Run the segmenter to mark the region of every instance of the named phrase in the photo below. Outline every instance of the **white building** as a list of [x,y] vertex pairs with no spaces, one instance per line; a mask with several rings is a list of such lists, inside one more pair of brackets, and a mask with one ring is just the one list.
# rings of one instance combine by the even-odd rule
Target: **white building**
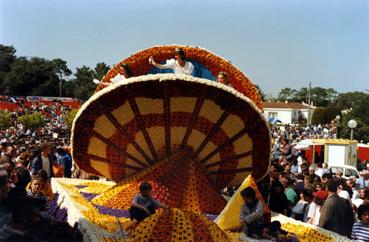
[[[263,102],[264,115],[267,120],[272,118],[280,120],[283,124],[291,124],[296,123],[307,122],[306,121],[308,117],[308,104],[304,103],[290,102],[292,103],[286,102],[271,102],[265,101],[267,102]],[[311,106],[310,115],[311,113],[310,118],[311,118],[313,111],[315,107]]]

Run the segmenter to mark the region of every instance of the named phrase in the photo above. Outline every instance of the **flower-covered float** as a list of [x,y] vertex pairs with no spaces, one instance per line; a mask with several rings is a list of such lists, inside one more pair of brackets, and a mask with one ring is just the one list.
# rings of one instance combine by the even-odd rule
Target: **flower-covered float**
[[[52,180],[52,188],[58,195],[58,208],[66,210],[67,221],[72,224],[78,223],[86,241],[239,241],[243,237],[239,234],[229,232],[222,222],[232,218],[236,226],[240,208],[239,189],[235,198],[227,205],[219,190],[227,186],[240,184],[248,177],[240,188],[251,185],[257,190],[255,183],[248,180],[252,179],[259,180],[267,173],[269,167],[270,151],[270,136],[268,127],[260,110],[261,106],[260,98],[255,87],[245,75],[227,61],[203,49],[192,47],[184,47],[187,57],[198,66],[197,75],[201,77],[215,76],[219,71],[227,71],[233,88],[207,79],[184,75],[159,73],[148,64],[147,59],[152,56],[161,61],[172,56],[174,46],[164,46],[151,48],[135,54],[113,67],[101,81],[107,83],[118,74],[121,63],[129,64],[135,77],[105,87],[99,86],[96,93],[82,106],[75,119],[72,130],[72,155],[75,162],[81,169],[112,181],[95,181],[61,178]],[[153,185],[153,197],[172,208],[167,210],[161,210],[138,224],[130,220],[128,211],[133,197],[138,192],[139,183],[147,181]],[[297,224],[302,238],[318,233],[314,238],[333,237],[323,230],[301,229],[302,225]],[[295,223],[277,216],[271,219],[278,219],[285,225],[285,229],[293,232]],[[220,214],[215,223],[212,221]],[[270,213],[266,207],[265,213]]]

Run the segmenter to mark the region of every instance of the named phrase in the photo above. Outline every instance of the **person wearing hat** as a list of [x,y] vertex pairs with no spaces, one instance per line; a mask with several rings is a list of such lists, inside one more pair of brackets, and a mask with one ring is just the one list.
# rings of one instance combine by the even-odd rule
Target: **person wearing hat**
[[324,190],[320,190],[322,191],[315,192],[313,193],[314,199],[312,203],[310,204],[306,220],[308,222],[306,223],[312,224],[318,226],[321,213],[320,212],[322,206],[328,195],[328,193]]
[[166,60],[166,64],[157,64],[152,55],[149,59],[149,63],[156,67],[160,69],[173,69],[175,75],[176,74],[183,74],[192,75],[194,70],[194,66],[191,62],[187,61],[186,60],[185,54],[183,50],[179,48],[175,48],[174,55],[174,59],[172,59]]
[[332,180],[327,183],[328,197],[324,203],[321,210],[321,215],[319,221],[319,227],[332,231],[341,235],[349,237],[351,234],[352,228],[354,221],[354,214],[349,202],[342,198],[337,195],[337,191],[338,185],[337,181]]

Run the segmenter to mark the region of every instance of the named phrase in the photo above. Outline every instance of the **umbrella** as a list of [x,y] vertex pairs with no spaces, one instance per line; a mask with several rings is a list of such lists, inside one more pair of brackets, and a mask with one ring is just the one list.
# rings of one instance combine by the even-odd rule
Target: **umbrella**
[[96,198],[95,202],[104,206],[126,208],[137,191],[139,183],[146,180],[152,183],[158,199],[172,206],[207,212],[220,212],[225,203],[219,197],[218,191],[226,186],[239,185],[247,175],[252,174],[257,181],[268,172],[270,153],[270,139],[269,130],[263,116],[255,105],[247,98],[233,89],[222,84],[185,75],[162,74],[143,76],[127,79],[127,82],[111,86],[97,93],[84,104],[77,115],[72,128],[72,155],[79,167],[89,172],[118,182],[117,186]]
[[273,124],[278,123],[282,123],[279,119],[275,118],[268,118],[268,122]]

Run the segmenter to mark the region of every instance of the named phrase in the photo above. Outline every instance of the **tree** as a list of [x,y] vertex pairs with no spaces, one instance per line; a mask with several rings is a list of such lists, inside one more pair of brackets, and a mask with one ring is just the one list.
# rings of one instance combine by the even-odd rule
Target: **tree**
[[97,80],[101,80],[110,69],[110,67],[106,64],[104,62],[100,62],[96,64],[95,69],[94,67],[95,73],[94,78],[99,79]]
[[16,51],[14,47],[13,46],[9,46],[1,45],[0,43],[0,93],[2,93],[4,92],[4,88],[3,84],[5,76],[11,70],[11,66],[15,60],[16,58],[16,54],[15,56]]
[[262,101],[264,101],[266,96],[266,95],[261,89],[259,86],[260,85],[255,85],[256,89],[257,89]]
[[362,139],[365,143],[369,142],[369,94],[361,93],[364,94],[357,101],[350,111],[346,112],[342,115],[342,121],[340,127],[340,133],[342,138],[350,138],[350,129],[347,124],[349,120],[354,119],[356,120],[358,125],[354,131],[354,139],[361,141]]
[[20,123],[24,125],[27,129],[36,129],[41,127],[45,125],[45,120],[44,116],[40,113],[33,113],[31,114],[27,114],[19,117],[18,119]]
[[[59,58],[57,58],[52,60],[53,66],[54,64],[55,71],[59,79],[59,85],[64,83],[65,82],[65,78],[71,75],[72,73],[72,71],[68,68],[67,63],[66,61]],[[61,97],[63,94],[63,90],[59,90],[60,93],[59,94]],[[63,89],[65,89],[64,87]]]
[[79,109],[72,109],[74,110],[69,111],[67,115],[66,120],[65,120],[68,126],[69,127],[71,128],[76,115],[78,113]]
[[323,124],[327,123],[326,118],[326,108],[318,107],[314,110],[312,117],[311,122],[313,125]]
[[10,113],[2,110],[0,110],[0,129],[3,130],[8,128],[11,127],[12,123],[12,119],[11,118]]
[[334,101],[333,100],[332,106],[334,106],[340,108],[341,110],[352,109],[364,100],[368,94],[363,92],[345,92],[347,93],[342,93],[338,94]]
[[281,89],[278,95],[278,99],[279,101],[283,101],[287,100],[289,101],[294,100],[295,96],[296,96],[297,90],[295,89],[288,88],[285,88]]
[[77,72],[73,75],[76,77],[72,80],[74,85],[74,89],[73,92],[74,96],[83,100],[87,100],[93,93],[96,88],[96,86],[92,81],[95,77],[96,72],[92,69],[86,66],[82,66],[81,68],[77,68]]
[[4,85],[4,94],[11,95],[29,95],[52,96],[56,96],[58,93],[58,85],[59,79],[55,72],[54,64],[50,61],[43,58],[31,57],[33,58],[28,59],[24,57],[20,57],[15,60],[9,73],[5,76]]

